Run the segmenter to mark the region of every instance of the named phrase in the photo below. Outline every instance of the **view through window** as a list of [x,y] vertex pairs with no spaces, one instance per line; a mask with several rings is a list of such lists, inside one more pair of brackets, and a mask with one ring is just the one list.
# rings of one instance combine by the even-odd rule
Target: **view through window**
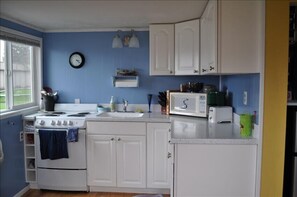
[[35,102],[34,95],[34,78],[36,69],[35,69],[39,59],[40,53],[40,47],[21,41],[9,39],[5,39],[6,37],[1,35],[0,40],[0,111],[4,111],[31,105]]

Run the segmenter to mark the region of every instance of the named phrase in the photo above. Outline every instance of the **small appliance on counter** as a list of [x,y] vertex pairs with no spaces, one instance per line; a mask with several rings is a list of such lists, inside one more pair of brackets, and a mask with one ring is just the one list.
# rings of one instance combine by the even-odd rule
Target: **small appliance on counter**
[[208,119],[210,123],[232,123],[233,117],[232,107],[228,106],[214,106],[209,108],[209,115]]
[[188,116],[203,117],[207,117],[208,113],[207,97],[207,93],[194,93],[174,92],[170,92],[170,114],[184,115]]

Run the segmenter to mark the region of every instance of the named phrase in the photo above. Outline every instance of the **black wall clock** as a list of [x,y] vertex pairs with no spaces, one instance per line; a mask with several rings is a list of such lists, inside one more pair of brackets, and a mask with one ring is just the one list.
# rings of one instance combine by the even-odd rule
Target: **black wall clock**
[[85,61],[84,55],[82,53],[78,52],[75,52],[71,54],[69,58],[69,62],[72,67],[77,69],[82,67],[84,65]]

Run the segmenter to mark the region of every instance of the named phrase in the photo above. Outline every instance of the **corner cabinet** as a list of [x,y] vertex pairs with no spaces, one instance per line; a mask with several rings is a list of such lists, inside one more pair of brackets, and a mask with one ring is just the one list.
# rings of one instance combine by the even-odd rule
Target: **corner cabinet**
[[150,75],[174,75],[174,25],[172,24],[164,24],[160,25],[149,25],[150,47]]
[[[265,1],[218,1],[218,53],[219,73],[226,74],[256,73],[260,73],[264,60],[264,35],[265,23],[264,19],[265,11]],[[213,4],[212,0],[208,2]]]
[[200,38],[201,45],[201,49],[200,47],[201,52],[200,55],[201,61],[200,68],[201,66],[200,72],[203,76],[203,74],[216,73],[218,72],[217,65],[217,1],[215,0],[210,0],[207,5],[204,11],[200,20],[200,26],[201,32],[200,30],[201,40]]
[[199,19],[195,19],[197,20],[193,20],[185,22],[175,24],[175,75],[198,75],[200,66],[199,65],[200,60],[199,58],[200,54],[199,50],[200,46],[199,39],[200,38],[199,33]]
[[146,132],[145,123],[112,122],[87,122],[87,173],[88,175],[87,182],[89,186],[127,187],[132,188],[146,188],[146,138],[145,136]]
[[171,168],[170,156],[171,156],[170,146],[168,141],[168,137],[170,133],[170,129],[171,125],[170,123],[147,123],[147,181],[147,188],[170,188]]

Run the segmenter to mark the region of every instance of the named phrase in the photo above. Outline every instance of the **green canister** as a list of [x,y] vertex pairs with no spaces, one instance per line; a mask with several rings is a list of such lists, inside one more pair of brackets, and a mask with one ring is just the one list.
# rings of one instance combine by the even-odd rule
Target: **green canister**
[[240,117],[240,135],[244,137],[246,137],[251,136],[252,130],[252,122],[253,116],[249,114],[241,114]]

